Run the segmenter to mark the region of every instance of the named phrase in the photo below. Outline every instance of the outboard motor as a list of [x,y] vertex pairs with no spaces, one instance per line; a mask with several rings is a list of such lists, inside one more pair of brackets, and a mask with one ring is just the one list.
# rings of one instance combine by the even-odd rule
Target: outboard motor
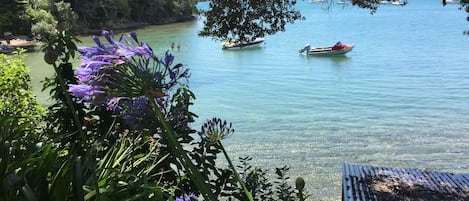
[[305,51],[309,50],[311,48],[310,44],[306,44],[305,47],[299,50],[299,53],[303,53]]

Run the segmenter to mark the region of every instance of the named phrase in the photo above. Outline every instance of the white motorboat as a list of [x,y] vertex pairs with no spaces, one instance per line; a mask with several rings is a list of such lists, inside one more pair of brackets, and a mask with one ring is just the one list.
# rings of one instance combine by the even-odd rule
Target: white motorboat
[[334,46],[326,47],[318,47],[314,48],[309,45],[310,44],[305,45],[305,47],[299,50],[299,53],[302,53],[306,51],[306,54],[309,55],[343,55],[351,51],[352,51],[355,46],[353,45],[347,45],[340,43],[342,42],[337,42]]
[[260,45],[264,42],[264,38],[256,38],[255,40],[248,42],[243,42],[232,40],[225,42],[222,43],[222,49],[240,49],[255,48],[260,47]]
[[309,3],[321,3],[325,2],[325,0],[309,0]]
[[348,1],[342,0],[344,1],[338,1],[337,4],[349,4],[352,2]]
[[407,4],[407,1],[397,0],[396,0],[392,2],[392,5],[397,5],[402,6]]
[[446,4],[456,4],[460,3],[460,0],[446,0]]

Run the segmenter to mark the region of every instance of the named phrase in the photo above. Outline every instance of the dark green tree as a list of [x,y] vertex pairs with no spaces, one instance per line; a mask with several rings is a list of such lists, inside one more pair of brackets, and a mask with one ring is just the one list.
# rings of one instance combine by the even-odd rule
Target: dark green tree
[[24,15],[26,11],[26,7],[28,3],[27,1],[21,0],[0,0],[0,34],[5,31],[11,31],[14,33],[22,32],[26,30],[29,30],[30,26],[26,23],[19,17]]
[[209,10],[203,13],[206,18],[204,22],[204,29],[198,34],[202,36],[209,36],[216,40],[228,40],[251,41],[256,38],[274,34],[279,31],[285,31],[285,27],[287,23],[294,23],[294,21],[304,18],[299,11],[294,9],[296,2],[295,0],[212,0],[209,4]]
[[[460,3],[460,8],[461,10],[465,10],[468,14],[467,21],[469,21],[469,0],[460,0],[459,5]],[[446,1],[447,0],[442,0],[443,5],[445,6],[447,4]],[[465,30],[467,31],[464,31],[464,35],[465,34],[469,35],[469,30]]]

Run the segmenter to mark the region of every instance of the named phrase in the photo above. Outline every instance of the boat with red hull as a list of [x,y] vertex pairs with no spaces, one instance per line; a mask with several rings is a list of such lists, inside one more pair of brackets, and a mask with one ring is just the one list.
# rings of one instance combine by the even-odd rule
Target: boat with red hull
[[307,55],[343,55],[351,51],[352,51],[355,46],[353,45],[347,45],[340,43],[342,42],[337,42],[334,46],[326,47],[318,47],[314,48],[309,45],[310,44],[305,45],[305,47],[299,50],[299,54],[300,53],[306,52]]

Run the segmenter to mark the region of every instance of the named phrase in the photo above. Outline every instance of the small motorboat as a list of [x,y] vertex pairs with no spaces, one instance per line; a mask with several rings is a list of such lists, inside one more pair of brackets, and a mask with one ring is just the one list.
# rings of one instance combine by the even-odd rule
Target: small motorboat
[[354,46],[355,45],[348,45],[342,44],[339,40],[334,46],[326,47],[320,47],[314,48],[309,45],[310,44],[305,45],[305,47],[299,50],[299,53],[308,52],[305,54],[310,55],[343,55],[353,50]]
[[395,5],[402,6],[407,4],[407,2],[406,1],[396,0],[394,1],[390,4]]
[[4,45],[0,45],[0,53],[6,54],[10,54],[16,50],[16,48],[12,46]]
[[310,3],[324,3],[325,0],[309,0]]
[[378,2],[380,3],[379,4],[397,5],[398,5],[402,6],[407,4],[407,0],[382,0]]
[[449,4],[459,4],[460,2],[460,0],[446,0],[446,2],[444,3]]
[[222,49],[240,49],[255,48],[260,47],[260,45],[264,42],[264,38],[256,38],[255,40],[248,42],[243,42],[231,40],[226,42],[222,43]]
[[392,1],[390,0],[382,0],[378,3],[381,4],[392,4]]
[[348,1],[338,1],[337,4],[349,4],[352,2]]

